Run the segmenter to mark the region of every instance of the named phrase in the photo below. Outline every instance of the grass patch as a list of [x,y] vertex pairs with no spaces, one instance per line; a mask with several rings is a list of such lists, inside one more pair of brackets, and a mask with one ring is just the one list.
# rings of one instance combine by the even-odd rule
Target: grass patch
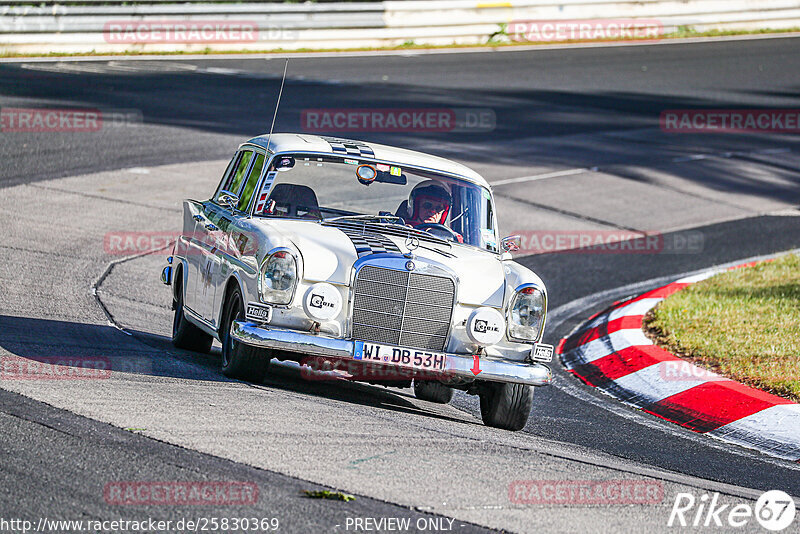
[[800,257],[790,254],[772,261],[723,273],[683,289],[661,302],[645,319],[645,326],[654,341],[667,350],[732,379],[795,401],[800,401]]
[[336,492],[327,490],[317,491],[307,490],[303,490],[303,493],[309,498],[337,500],[347,502],[351,501],[356,500],[355,496],[336,491]]

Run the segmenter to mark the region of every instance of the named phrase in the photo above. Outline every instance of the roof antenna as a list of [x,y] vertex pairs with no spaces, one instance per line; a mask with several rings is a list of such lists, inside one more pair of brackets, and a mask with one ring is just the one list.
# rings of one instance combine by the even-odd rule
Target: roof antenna
[[288,67],[288,58],[286,58],[285,63],[284,71],[281,83],[280,89],[272,122],[268,138],[267,149],[268,151],[270,145],[271,137],[276,119],[279,105],[281,98],[287,71]]

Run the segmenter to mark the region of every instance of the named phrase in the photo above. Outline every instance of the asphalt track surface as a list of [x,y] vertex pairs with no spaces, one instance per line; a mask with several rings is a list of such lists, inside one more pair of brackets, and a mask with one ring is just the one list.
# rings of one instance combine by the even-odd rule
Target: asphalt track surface
[[[131,368],[102,381],[1,381],[0,518],[71,518],[280,517],[283,532],[345,532],[347,517],[455,518],[453,530],[568,531],[664,530],[676,491],[719,492],[732,503],[752,499],[760,491],[777,488],[800,496],[798,466],[708,439],[628,408],[585,387],[555,366],[555,385],[537,390],[530,422],[520,434],[483,428],[474,398],[461,394],[446,408],[418,401],[407,391],[356,384],[304,382],[289,368],[255,386],[227,380],[217,371],[218,360],[170,348],[168,295],[157,279],[161,256],[126,257],[103,250],[106,232],[177,230],[180,198],[207,196],[239,141],[268,129],[283,62],[273,59],[0,63],[1,107],[69,107],[133,110],[144,122],[91,133],[1,133],[0,208],[4,222],[0,355],[111,357]],[[496,129],[487,133],[363,133],[341,134],[438,153],[471,165],[493,182],[567,171],[563,175],[496,186],[503,233],[514,230],[662,232],[665,242],[678,243],[686,236],[700,236],[701,247],[644,254],[537,254],[520,258],[548,283],[551,315],[546,338],[555,343],[581,320],[615,300],[687,272],[800,246],[800,144],[795,134],[677,135],[659,131],[658,116],[666,108],[799,108],[800,38],[546,51],[293,59],[275,131],[299,131],[304,108],[487,107],[496,115]],[[103,501],[104,485],[122,480],[246,480],[259,485],[259,503],[250,507],[125,507]],[[579,505],[526,506],[509,502],[508,487],[515,480],[610,480],[623,478],[663,481],[665,496],[659,506]],[[300,491],[327,487],[359,495],[350,503],[303,498]],[[109,316],[132,336],[108,325]]]

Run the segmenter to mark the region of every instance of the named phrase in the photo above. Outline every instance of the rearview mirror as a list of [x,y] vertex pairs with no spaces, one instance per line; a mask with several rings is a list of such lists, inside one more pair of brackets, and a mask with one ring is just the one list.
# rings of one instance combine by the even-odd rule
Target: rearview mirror
[[227,207],[230,211],[234,211],[238,205],[240,200],[237,196],[229,193],[223,193],[218,197],[218,201],[220,205]]
[[504,250],[508,252],[512,252],[519,251],[521,247],[521,235],[513,235],[503,238],[501,241],[501,246]]

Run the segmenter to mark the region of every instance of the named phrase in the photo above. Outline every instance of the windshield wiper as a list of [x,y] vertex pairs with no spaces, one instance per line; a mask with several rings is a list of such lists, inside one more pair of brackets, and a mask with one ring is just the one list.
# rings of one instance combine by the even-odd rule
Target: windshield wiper
[[430,242],[451,247],[451,243],[445,239],[434,235],[426,231],[417,229],[406,225],[404,219],[400,217],[388,215],[354,215],[350,216],[343,216],[321,220],[322,224],[353,223],[363,223],[364,229],[368,229],[368,225],[382,225],[373,230],[388,232],[401,232],[404,236],[413,235]]
[[347,215],[332,218],[324,219],[325,222],[345,221],[349,220],[356,221],[374,222],[405,225],[405,220],[401,217],[389,215]]

